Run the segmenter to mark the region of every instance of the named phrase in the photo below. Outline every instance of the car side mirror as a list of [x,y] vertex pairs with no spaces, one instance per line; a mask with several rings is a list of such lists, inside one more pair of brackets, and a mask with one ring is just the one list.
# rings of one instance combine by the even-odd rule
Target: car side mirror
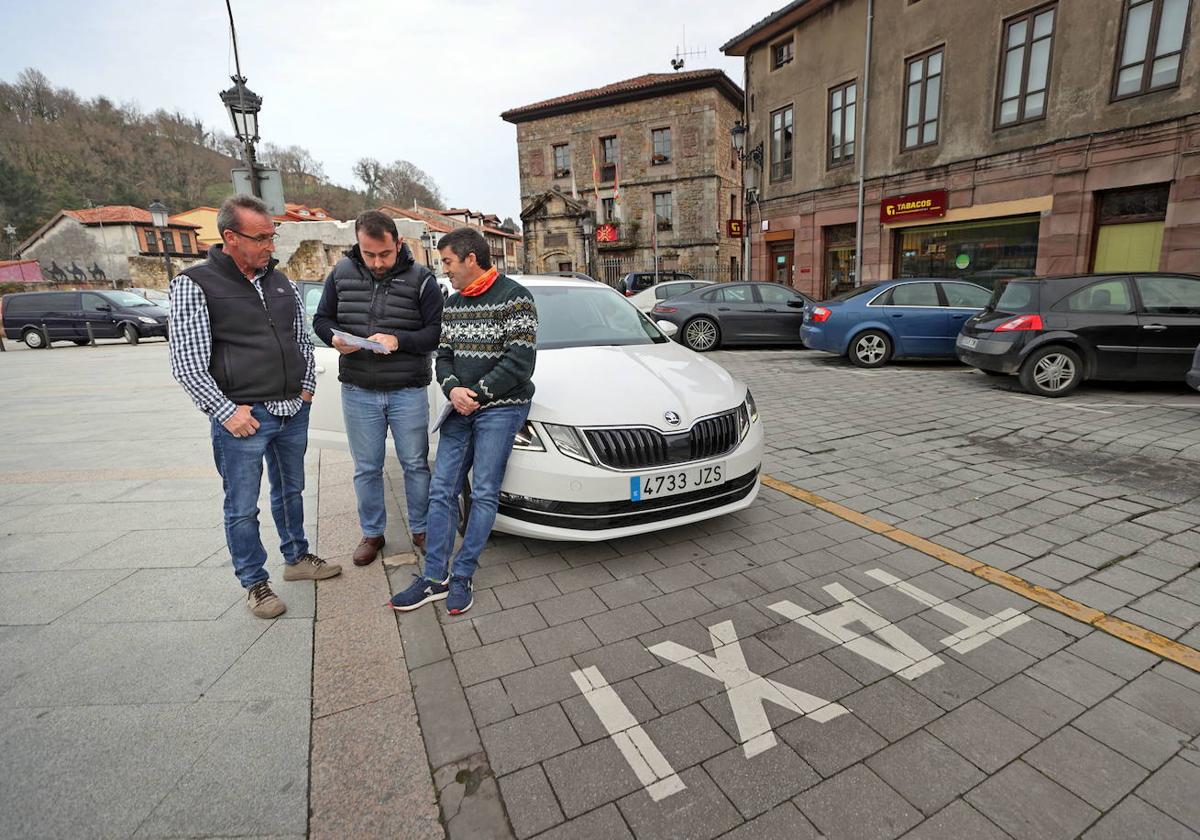
[[794,308],[803,308],[807,303],[802,299],[794,299],[787,302],[787,306]]
[[112,310],[111,305],[105,304],[101,304],[96,307],[97,311],[111,312]]
[[678,332],[678,326],[666,320],[656,320],[656,326],[669,338],[674,337]]

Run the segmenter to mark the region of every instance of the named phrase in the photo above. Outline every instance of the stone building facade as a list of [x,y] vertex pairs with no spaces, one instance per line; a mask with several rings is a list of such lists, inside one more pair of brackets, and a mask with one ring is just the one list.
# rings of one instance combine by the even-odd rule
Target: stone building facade
[[[1200,271],[1200,61],[1193,39],[1200,26],[1200,3],[1174,0],[915,0],[875,3],[869,71],[865,72],[867,0],[796,0],[722,46],[725,53],[744,57],[747,91],[748,148],[763,143],[763,166],[751,173],[747,221],[754,272],[774,274],[818,298],[860,282],[897,276],[935,275],[990,281],[1005,276],[1111,270]],[[860,166],[863,181],[862,278],[854,277]]]
[[[695,271],[719,280],[739,276],[740,240],[729,236],[727,221],[740,219],[740,172],[729,134],[742,109],[742,91],[720,70],[699,70],[667,74],[653,74],[508,110],[500,116],[516,125],[525,252],[525,271],[579,270],[612,282],[628,270],[654,270],[657,238],[659,267]],[[589,214],[600,229],[593,238],[584,239],[582,222]]]
[[[76,210],[62,210],[20,245],[18,251],[23,258],[38,260],[46,279],[58,283],[96,283],[115,286],[138,285],[166,285],[166,270],[163,257],[164,250],[180,268],[199,258],[200,246],[196,236],[198,225],[171,219],[165,238],[152,224],[150,213],[145,209],[129,206],[105,206]],[[157,269],[152,272],[148,267],[157,264]]]

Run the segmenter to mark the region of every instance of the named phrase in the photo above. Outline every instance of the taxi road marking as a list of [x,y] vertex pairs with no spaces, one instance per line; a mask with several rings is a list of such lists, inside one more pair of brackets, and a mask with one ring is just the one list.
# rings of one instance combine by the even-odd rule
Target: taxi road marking
[[982,563],[946,547],[863,514],[784,481],[763,474],[762,484],[846,520],[968,572],[1078,621],[1082,622],[1173,662],[1200,673],[1200,651],[1122,619],[1115,618],[1093,608],[1004,571]]

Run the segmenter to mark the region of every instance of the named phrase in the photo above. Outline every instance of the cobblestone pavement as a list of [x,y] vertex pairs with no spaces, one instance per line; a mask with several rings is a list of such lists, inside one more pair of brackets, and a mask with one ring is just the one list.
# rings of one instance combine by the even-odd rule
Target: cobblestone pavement
[[[474,791],[485,795],[489,818],[447,827],[450,837],[681,838],[1195,837],[1200,818],[1200,674],[781,493],[765,487],[753,506],[740,514],[639,538],[583,546],[494,536],[482,560],[472,612],[455,619],[430,606],[398,618],[424,740],[439,792],[454,778],[453,807]],[[1200,645],[1200,396],[1180,388],[1087,387],[1065,401],[1036,400],[995,379],[955,366],[905,365],[868,373],[806,351],[750,351],[713,354],[753,389],[769,436],[765,473],[1188,645]],[[405,584],[411,568],[392,572],[392,588]]]

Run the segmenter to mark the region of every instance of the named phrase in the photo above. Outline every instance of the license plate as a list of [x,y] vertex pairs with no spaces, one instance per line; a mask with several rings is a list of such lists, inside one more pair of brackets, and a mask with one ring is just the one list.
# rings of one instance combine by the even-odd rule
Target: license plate
[[630,499],[635,502],[649,500],[660,497],[680,494],[723,483],[725,479],[725,465],[720,463],[642,476],[631,476],[630,481]]
[[978,344],[978,339],[964,336],[960,336],[957,341],[959,346],[968,349],[975,349]]

